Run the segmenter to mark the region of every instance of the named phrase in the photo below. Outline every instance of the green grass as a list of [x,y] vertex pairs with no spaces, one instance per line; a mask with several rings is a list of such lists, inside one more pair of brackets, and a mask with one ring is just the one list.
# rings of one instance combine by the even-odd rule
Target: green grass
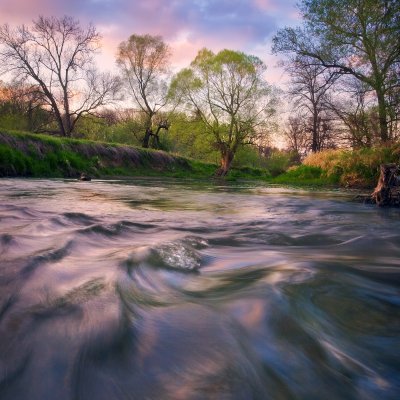
[[339,186],[351,188],[372,188],[376,185],[379,175],[379,168],[381,164],[390,163],[400,163],[400,144],[393,144],[389,146],[372,148],[365,148],[353,151],[349,150],[329,150],[309,155],[300,166],[291,168],[284,173],[273,179],[274,183],[281,184],[323,186]]
[[[131,146],[102,142],[64,138],[13,131],[0,132],[0,176],[49,177],[66,177],[77,178],[82,171],[94,177],[162,176],[186,179],[212,179],[215,175],[218,165],[170,154],[160,151]],[[400,144],[396,144],[389,146],[354,151],[346,150],[331,150],[309,155],[300,166],[290,168],[282,174],[277,176],[266,169],[243,167],[232,168],[225,179],[229,181],[248,180],[257,180],[269,183],[303,186],[317,186],[374,187],[377,181],[380,163],[400,162]]]
[[[218,166],[215,164],[202,162],[154,150],[131,146],[84,140],[73,139],[26,133],[17,131],[0,132],[0,176],[49,177],[67,177],[76,178],[83,172],[93,177],[163,176],[178,178],[190,178],[209,179],[213,177]],[[248,179],[266,179],[270,176],[266,170],[247,168],[233,168],[228,175],[227,180]]]
[[322,169],[318,167],[307,166],[305,165],[301,165],[290,169],[284,173],[272,179],[272,183],[282,184],[286,184],[302,186],[329,186],[334,185],[338,183],[336,179],[332,179],[327,177]]

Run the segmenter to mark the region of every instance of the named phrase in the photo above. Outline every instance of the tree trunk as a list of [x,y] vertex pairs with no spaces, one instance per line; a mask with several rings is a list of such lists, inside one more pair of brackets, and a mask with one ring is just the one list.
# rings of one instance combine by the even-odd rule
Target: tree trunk
[[379,124],[380,130],[380,134],[381,142],[384,143],[388,141],[389,139],[388,133],[387,116],[387,112],[385,99],[384,94],[379,91],[376,91],[378,103]]
[[380,166],[380,174],[377,185],[374,191],[371,196],[373,202],[380,206],[400,206],[400,176],[398,175],[399,167],[395,164],[384,164]]
[[216,172],[216,176],[222,177],[226,176],[229,171],[231,165],[234,157],[234,152],[230,151],[232,150],[227,150],[227,151],[223,153],[220,162],[220,167]]
[[313,114],[313,118],[312,137],[312,145],[311,149],[313,153],[316,153],[318,150],[318,113],[316,108],[314,105]]
[[145,148],[149,148],[150,137],[151,137],[153,133],[152,132],[151,128],[147,128],[145,134],[145,135],[142,142],[142,147]]

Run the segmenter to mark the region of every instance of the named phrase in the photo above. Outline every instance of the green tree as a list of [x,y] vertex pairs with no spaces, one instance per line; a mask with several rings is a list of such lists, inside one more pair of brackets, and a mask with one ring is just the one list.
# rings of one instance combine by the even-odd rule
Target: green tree
[[389,140],[388,122],[389,106],[387,100],[387,96],[399,82],[391,78],[391,72],[400,61],[400,48],[399,44],[400,30],[400,2],[396,0],[302,0],[300,6],[305,22],[302,28],[287,28],[280,30],[274,38],[273,51],[310,57],[316,65],[337,69],[343,74],[350,74],[369,85],[375,92],[378,105],[380,136],[382,142]]
[[275,98],[270,87],[262,77],[266,67],[259,58],[235,51],[229,50],[223,50],[216,54],[207,49],[202,49],[191,64],[190,68],[183,69],[172,80],[169,93],[172,98],[178,99],[201,118],[208,133],[211,133],[214,138],[214,145],[220,154],[220,167],[217,172],[220,177],[228,173],[235,155],[239,147],[260,140],[265,135],[274,112]]
[[150,145],[150,138],[154,139],[154,147],[159,147],[159,133],[161,129],[168,130],[169,124],[167,118],[157,118],[157,114],[167,105],[167,89],[166,78],[170,54],[169,47],[164,42],[160,36],[142,35],[134,35],[130,36],[128,40],[121,43],[118,50],[117,62],[125,80],[129,88],[130,95],[145,117],[144,128],[144,134],[142,142],[143,147],[148,148]]
[[180,154],[180,155],[208,162],[216,162],[220,156],[217,151],[213,146],[214,136],[210,134],[202,120],[198,116],[188,115],[184,113],[173,113],[170,118],[171,125],[167,135],[165,137],[167,141],[166,145],[169,151]]
[[52,110],[59,129],[59,133],[63,136],[71,136],[76,124],[81,117],[110,102],[115,96],[119,88],[119,81],[108,74],[100,74],[94,69],[93,57],[99,45],[100,36],[93,26],[82,28],[78,21],[67,15],[61,18],[51,17],[40,17],[34,21],[32,27],[22,25],[13,30],[6,24],[0,26],[0,69],[10,72],[20,79],[23,78],[38,85],[46,100],[46,106]]

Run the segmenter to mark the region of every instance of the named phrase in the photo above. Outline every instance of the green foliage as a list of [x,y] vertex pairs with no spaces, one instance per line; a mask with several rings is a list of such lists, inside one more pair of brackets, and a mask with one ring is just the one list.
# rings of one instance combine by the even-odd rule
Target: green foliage
[[256,57],[232,50],[223,50],[216,54],[207,49],[201,49],[193,61],[190,67],[179,72],[172,80],[169,93],[169,98],[183,103],[191,109],[204,124],[205,132],[212,136],[213,146],[220,151],[221,162],[220,175],[225,175],[229,169],[238,149],[245,144],[261,138],[262,134],[266,134],[271,118],[275,111],[274,106],[276,101],[271,89],[262,76],[266,66]]
[[371,148],[365,148],[358,150],[351,151],[341,150],[329,150],[309,155],[303,162],[307,166],[319,167],[324,171],[324,175],[329,179],[334,180],[344,186],[355,187],[372,187],[376,185],[379,174],[379,168],[381,164],[388,163],[400,163],[400,145],[396,144],[391,146],[386,146]]
[[162,142],[168,151],[187,157],[207,162],[218,162],[219,154],[217,150],[213,146],[214,137],[207,129],[202,120],[195,118],[191,118],[184,114],[181,113],[172,115],[170,119],[171,125],[168,132],[162,136]]
[[259,150],[254,146],[243,146],[238,149],[236,153],[234,161],[232,165],[238,168],[242,167],[261,168],[265,168],[265,158],[261,156]]
[[302,165],[297,167],[293,167],[286,172],[274,178],[273,182],[283,184],[306,185],[323,185],[336,183],[334,181],[330,181],[325,177],[322,168],[310,166]]
[[347,150],[328,150],[311,154],[304,160],[302,165],[296,168],[291,168],[285,173],[275,178],[274,182],[279,183],[328,185],[333,184],[348,187],[357,187],[372,188],[376,185],[379,174],[379,168],[381,164],[388,163],[400,163],[400,144],[390,146],[373,148],[365,148],[353,151]]
[[21,130],[26,130],[28,129],[28,125],[26,119],[21,114],[2,112],[0,110],[0,128],[6,130],[14,129]]
[[142,123],[140,120],[128,119],[108,125],[102,118],[91,116],[84,116],[79,121],[76,128],[77,136],[89,140],[138,146],[142,143],[140,139],[143,134],[144,128]]
[[[52,137],[44,135],[36,135],[19,132],[0,132],[0,176],[64,177],[77,178],[82,171],[94,177],[105,176],[170,176],[168,177],[207,179],[213,178],[217,167],[216,163],[209,163],[182,157],[169,155],[164,152],[130,146],[122,146],[113,144],[66,138]],[[241,179],[267,179],[271,176],[266,170],[247,167],[232,169],[228,178],[232,180]]]
[[304,19],[304,24],[302,28],[286,28],[279,31],[273,39],[273,51],[312,58],[315,64],[335,70],[341,74],[350,74],[360,81],[369,86],[375,93],[378,106],[380,135],[382,143],[386,143],[390,139],[388,129],[388,116],[393,109],[389,106],[388,93],[398,88],[398,80],[391,78],[396,75],[400,56],[399,38],[400,34],[400,2],[396,0],[379,1],[373,0],[301,0],[300,6]]
[[269,156],[265,158],[264,166],[268,169],[272,176],[275,177],[287,171],[289,167],[293,165],[294,154],[289,152],[276,149],[277,150],[273,150]]

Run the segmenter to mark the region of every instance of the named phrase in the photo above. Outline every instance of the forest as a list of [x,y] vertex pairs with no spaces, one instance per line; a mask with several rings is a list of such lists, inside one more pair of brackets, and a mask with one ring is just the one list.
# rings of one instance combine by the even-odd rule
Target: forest
[[321,0],[302,0],[298,6],[303,19],[300,27],[279,29],[274,35],[272,49],[264,49],[277,55],[289,81],[284,87],[276,87],[265,80],[266,65],[260,58],[232,49],[223,49],[215,53],[207,48],[200,49],[190,65],[177,72],[171,62],[172,48],[159,36],[133,34],[120,44],[116,51],[116,72],[100,72],[94,57],[101,48],[101,35],[93,25],[84,26],[73,17],[37,17],[30,26],[10,26],[6,23],[0,27],[0,131],[19,131],[151,148],[218,165],[216,176],[226,176],[233,165],[265,169],[274,177],[284,173],[296,180],[307,174],[322,174],[349,185],[375,180],[379,164],[383,162],[398,162],[400,130],[400,4],[396,1],[357,0],[343,1]]

